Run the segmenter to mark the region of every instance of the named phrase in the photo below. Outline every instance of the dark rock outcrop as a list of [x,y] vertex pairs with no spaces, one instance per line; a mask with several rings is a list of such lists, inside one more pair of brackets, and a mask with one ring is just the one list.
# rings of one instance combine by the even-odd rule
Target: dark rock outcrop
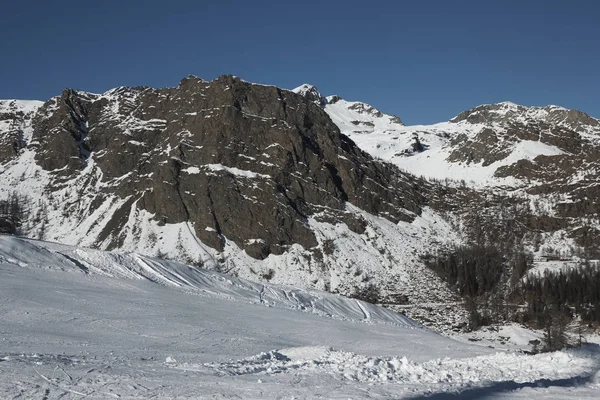
[[279,254],[296,242],[308,250],[318,244],[307,222],[311,217],[335,220],[360,230],[361,222],[345,210],[346,202],[395,222],[402,220],[410,221],[425,202],[417,180],[372,159],[339,131],[321,107],[309,98],[274,87],[250,84],[232,76],[223,76],[209,83],[195,77],[186,78],[174,89],[120,88],[101,95],[93,95],[68,89],[42,106],[34,122],[34,143],[38,165],[58,176],[74,176],[91,164],[102,172],[103,191],[127,200],[100,239],[113,238],[109,247],[119,247],[119,232],[133,203],[152,214],[160,223],[176,223],[188,221],[195,227],[196,236],[211,247],[222,250],[225,238],[234,241],[254,258],[263,258],[272,253]]

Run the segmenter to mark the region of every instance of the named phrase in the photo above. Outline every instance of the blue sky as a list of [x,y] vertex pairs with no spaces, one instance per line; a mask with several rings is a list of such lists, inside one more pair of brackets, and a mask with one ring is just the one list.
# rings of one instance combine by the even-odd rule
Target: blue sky
[[346,99],[365,101],[412,124],[442,121],[476,105],[507,100],[526,105],[556,104],[580,109],[600,118],[600,1],[528,0],[480,1],[463,0],[367,1],[266,1],[108,0],[95,2],[66,0],[61,2],[32,0],[4,2],[0,15],[0,98],[45,99],[58,94],[65,86],[99,93],[120,85],[174,86],[189,73],[209,80],[226,73],[240,76],[245,80],[292,88],[306,82],[316,85],[324,95],[337,94]]

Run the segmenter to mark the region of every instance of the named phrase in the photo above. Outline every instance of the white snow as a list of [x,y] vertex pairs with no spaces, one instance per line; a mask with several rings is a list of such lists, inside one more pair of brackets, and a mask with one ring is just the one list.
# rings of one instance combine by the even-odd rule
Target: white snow
[[532,160],[541,155],[550,156],[561,155],[566,153],[564,151],[554,146],[539,141],[523,140],[516,144],[510,156],[502,162],[504,162],[511,164],[522,159]]
[[308,92],[316,89],[316,87],[312,85],[305,83],[291,90],[295,93],[299,94],[303,96]]
[[537,141],[524,140],[516,143],[508,156],[487,166],[483,166],[483,162],[469,164],[465,163],[451,162],[447,160],[452,150],[446,146],[439,147],[407,157],[393,158],[392,161],[401,168],[415,174],[429,178],[442,179],[451,179],[455,181],[463,180],[474,186],[489,186],[512,185],[517,181],[513,177],[501,178],[493,176],[499,167],[511,165],[520,160],[533,160],[538,156],[542,155],[553,156],[565,153],[556,147]]
[[332,104],[328,102],[325,106],[325,110],[331,118],[334,123],[338,126],[343,133],[350,134],[354,133],[359,134],[366,134],[373,133],[386,134],[393,133],[403,125],[396,117],[383,113],[379,116],[380,111],[369,105],[359,102],[351,102],[341,99]]
[[[539,155],[552,156],[566,154],[563,150],[543,142],[528,140],[518,141],[506,149],[508,154],[502,159],[486,166],[481,163],[464,163],[448,161],[448,156],[460,145],[453,145],[450,141],[461,136],[471,140],[485,128],[489,128],[490,124],[476,124],[465,122],[444,122],[431,125],[423,125],[405,126],[394,116],[380,112],[368,104],[337,99],[333,103],[331,95],[323,108],[339,128],[341,132],[349,137],[362,149],[375,158],[393,163],[408,172],[423,177],[443,180],[464,181],[471,186],[513,186],[519,181],[514,178],[500,178],[493,176],[499,167],[511,165],[521,160],[533,160]],[[512,119],[522,123],[549,118],[550,112],[561,109],[555,106],[539,107],[525,107],[509,102],[497,103],[498,108],[489,112],[502,116],[510,114]],[[416,135],[425,149],[423,152],[415,152],[412,147]],[[500,125],[493,125],[494,129],[502,131],[504,127]]]
[[599,345],[588,345],[583,349],[529,356],[460,343],[438,335],[400,315],[375,306],[321,292],[254,283],[189,266],[130,253],[110,253],[0,235],[0,316],[0,398],[125,398],[129,399],[280,398],[422,398],[426,396],[459,396],[463,398],[515,398],[525,394],[530,398],[595,398],[600,387],[596,378],[600,365]]
[[532,351],[534,348],[532,341],[538,341],[538,347],[543,341],[544,335],[542,331],[530,329],[516,323],[509,323],[501,325],[493,325],[482,328],[472,332],[464,333],[458,333],[449,336],[455,339],[464,342],[470,342],[479,346],[492,347],[505,350]]
[[181,170],[183,172],[190,174],[199,174],[201,170],[200,169],[199,167],[192,166]]
[[312,96],[312,97],[317,99],[316,102],[320,104],[320,100],[324,99],[316,87],[312,85],[305,83],[291,91],[305,97],[308,96]]
[[0,122],[0,134],[7,132],[18,130],[22,131],[22,138],[25,144],[30,144],[33,134],[32,117],[37,110],[44,104],[42,101],[32,100],[0,100],[0,114],[9,113],[23,113],[25,116],[22,122],[18,119],[5,119]]
[[44,103],[43,101],[33,100],[0,100],[0,112],[21,111],[25,114],[29,114],[34,112],[38,110]]
[[271,177],[266,174],[262,174],[255,172],[247,170],[243,170],[235,167],[228,167],[221,164],[207,164],[202,166],[212,171],[224,171],[230,174],[237,176],[248,178],[259,178],[270,179]]

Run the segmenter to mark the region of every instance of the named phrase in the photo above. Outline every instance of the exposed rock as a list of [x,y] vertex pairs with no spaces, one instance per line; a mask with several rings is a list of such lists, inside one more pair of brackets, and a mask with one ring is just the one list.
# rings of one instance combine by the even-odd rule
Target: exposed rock
[[31,120],[34,114],[42,103],[35,101],[3,100],[0,103],[0,165],[16,158],[30,139],[27,137],[26,126],[31,124]]
[[517,123],[526,123],[530,121],[542,122],[551,125],[561,126],[570,130],[580,133],[590,132],[600,128],[600,120],[592,117],[585,113],[578,110],[571,110],[561,107],[551,105],[543,107],[531,107],[523,106],[508,102],[504,102],[495,104],[482,105],[463,112],[450,121],[457,123],[463,121],[475,124],[506,123],[506,122]]
[[328,101],[324,96],[322,96],[318,89],[314,86],[309,84],[304,84],[292,90],[293,92],[298,94],[304,97],[308,100],[312,102],[321,107],[326,105]]
[[307,227],[307,218],[326,209],[340,223],[356,226],[355,218],[343,212],[348,202],[370,213],[383,216],[395,222],[412,220],[426,200],[412,179],[388,166],[374,161],[343,135],[317,103],[323,98],[313,86],[300,95],[270,86],[252,85],[232,76],[223,76],[210,83],[192,76],[182,80],[178,87],[165,89],[137,88],[119,88],[102,95],[93,95],[68,89],[42,106],[33,124],[36,159],[40,166],[61,176],[74,177],[92,161],[102,174],[103,192],[115,194],[126,201],[102,233],[99,241],[110,240],[109,248],[120,247],[119,233],[133,204],[147,211],[162,223],[191,222],[195,228],[195,234],[203,243],[222,251],[225,237],[231,240],[253,257],[262,259],[272,253],[280,254],[293,244],[299,244],[308,250],[318,245],[314,233]]

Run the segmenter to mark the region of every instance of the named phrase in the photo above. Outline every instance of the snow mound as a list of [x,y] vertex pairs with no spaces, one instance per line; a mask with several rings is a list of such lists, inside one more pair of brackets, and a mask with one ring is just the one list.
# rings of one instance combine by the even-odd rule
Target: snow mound
[[[507,381],[522,382],[532,382],[542,379],[551,379],[556,380],[587,376],[594,377],[599,366],[600,347],[590,346],[585,349],[574,351],[565,351],[528,356],[523,354],[501,353],[461,359],[436,359],[423,362],[417,362],[406,357],[370,357],[323,347],[305,347],[270,351],[241,360],[222,363],[205,364],[204,367],[213,369],[222,374],[231,375],[261,374],[266,375],[288,373],[301,371],[312,374],[331,374],[342,380],[371,383],[433,384],[451,387],[461,387]],[[177,365],[173,367],[183,369],[192,368],[192,365]]]
[[14,265],[25,268],[38,268],[68,272],[138,280],[147,280],[157,284],[174,288],[185,292],[219,297],[234,301],[261,304],[266,306],[298,310],[340,320],[360,321],[372,324],[388,324],[419,329],[425,329],[419,324],[401,314],[364,302],[314,290],[306,290],[283,286],[258,283],[171,261],[153,258],[133,253],[115,253],[74,247],[47,242],[24,239],[4,235],[0,237],[0,262]]

